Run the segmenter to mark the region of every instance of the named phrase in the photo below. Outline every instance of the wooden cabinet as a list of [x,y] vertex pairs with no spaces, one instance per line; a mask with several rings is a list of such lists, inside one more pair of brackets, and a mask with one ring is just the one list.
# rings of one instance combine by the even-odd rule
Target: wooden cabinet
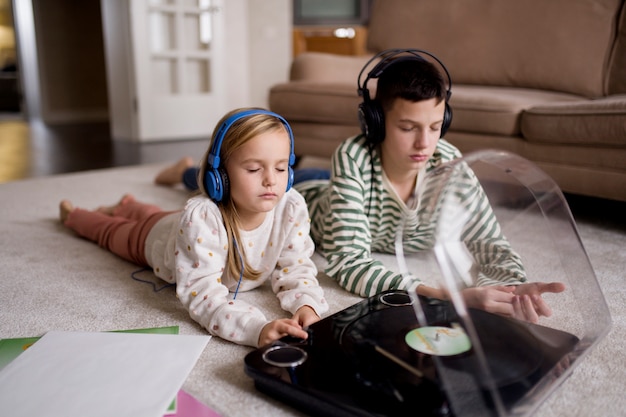
[[294,57],[305,51],[324,52],[345,55],[362,55],[367,54],[366,43],[367,33],[367,29],[362,26],[329,27],[309,26],[298,26],[293,28],[293,53]]

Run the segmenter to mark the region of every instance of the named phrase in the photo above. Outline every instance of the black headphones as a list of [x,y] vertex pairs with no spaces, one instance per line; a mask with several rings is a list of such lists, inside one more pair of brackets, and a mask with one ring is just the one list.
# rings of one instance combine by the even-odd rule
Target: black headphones
[[[444,64],[434,55],[426,51],[418,49],[388,49],[377,54],[369,60],[361,70],[358,77],[358,92],[359,96],[363,97],[363,102],[359,105],[358,112],[361,129],[369,144],[376,145],[384,140],[385,134],[385,128],[384,113],[379,102],[370,98],[369,90],[367,88],[367,82],[371,79],[379,78],[384,71],[390,66],[398,62],[410,60],[417,60],[428,62],[428,60],[420,55],[427,55],[437,62],[443,70],[447,78],[448,82],[445,100],[445,106],[443,122],[441,130],[441,137],[443,137],[450,126],[452,119],[452,110],[449,104],[452,83],[450,75]],[[382,58],[368,74],[362,85],[361,79],[364,72],[371,63],[378,58]],[[405,55],[398,58],[399,55]]]
[[273,112],[260,109],[251,109],[242,111],[234,114],[225,120],[221,125],[216,135],[207,158],[207,165],[204,178],[204,186],[209,197],[216,202],[222,201],[229,194],[229,180],[225,169],[220,166],[220,152],[222,143],[225,136],[234,123],[241,119],[252,115],[263,114],[273,116],[283,123],[289,135],[290,141],[290,149],[288,173],[287,191],[292,187],[294,178],[293,167],[296,158],[294,151],[294,137],[290,126],[286,120],[281,116]]

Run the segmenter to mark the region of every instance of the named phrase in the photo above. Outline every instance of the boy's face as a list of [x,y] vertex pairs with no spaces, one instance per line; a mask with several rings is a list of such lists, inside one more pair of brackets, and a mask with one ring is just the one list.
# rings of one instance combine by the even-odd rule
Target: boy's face
[[445,101],[438,102],[435,98],[422,101],[414,102],[399,98],[393,102],[391,107],[385,114],[385,129],[386,135],[381,145],[383,167],[388,176],[396,173],[400,175],[416,172],[425,167],[427,162],[433,154],[441,134],[441,130],[445,108]]
[[233,153],[229,158],[226,164],[230,187],[230,195],[236,208],[243,227],[247,229],[256,228],[265,217],[265,213],[273,209],[286,192],[288,177],[290,146],[290,139],[288,133],[283,130],[274,130],[259,135],[251,139]]

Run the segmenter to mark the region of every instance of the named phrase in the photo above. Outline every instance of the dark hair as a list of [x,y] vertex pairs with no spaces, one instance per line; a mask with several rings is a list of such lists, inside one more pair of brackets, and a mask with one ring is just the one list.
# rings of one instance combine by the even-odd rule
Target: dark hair
[[446,99],[447,87],[442,75],[435,65],[425,59],[421,59],[414,57],[400,57],[395,59],[388,65],[378,79],[375,99],[384,111],[388,111],[392,105],[395,99],[400,98],[414,102],[437,98],[438,103]]

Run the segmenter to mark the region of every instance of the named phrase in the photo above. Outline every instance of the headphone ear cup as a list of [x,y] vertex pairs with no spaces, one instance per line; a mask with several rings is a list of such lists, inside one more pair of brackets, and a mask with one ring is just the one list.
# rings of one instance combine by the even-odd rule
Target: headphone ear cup
[[359,106],[359,117],[361,129],[367,140],[372,145],[376,145],[384,140],[385,135],[384,114],[380,105],[376,101],[368,100],[364,100]]
[[286,191],[289,191],[292,187],[294,183],[294,171],[291,165],[289,165],[288,170],[288,179]]
[[221,177],[220,172],[216,169],[207,169],[205,174],[204,183],[206,191],[210,198],[216,202],[222,201],[223,194],[222,189],[223,189]]
[[451,124],[452,120],[452,109],[446,100],[444,114],[440,137],[444,137]]
[[223,201],[229,197],[230,187],[228,174],[224,168],[221,167],[217,169],[219,174],[221,185],[221,197],[219,201]]

